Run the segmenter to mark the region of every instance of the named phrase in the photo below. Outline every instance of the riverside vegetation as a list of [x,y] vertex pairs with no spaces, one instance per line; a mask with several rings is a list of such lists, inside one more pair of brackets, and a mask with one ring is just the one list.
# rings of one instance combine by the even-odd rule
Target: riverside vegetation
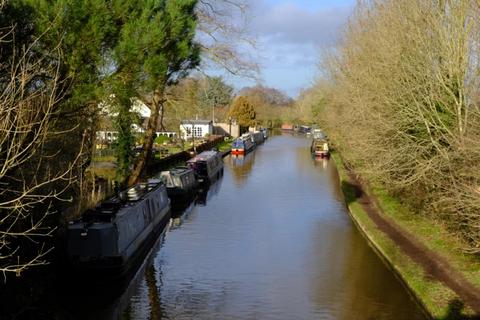
[[[325,53],[322,66],[323,76],[297,103],[297,107],[314,111],[332,139],[346,166],[367,181],[372,195],[376,195],[387,216],[443,257],[479,290],[480,286],[480,128],[479,83],[480,5],[478,1],[458,0],[454,1],[408,0],[374,0],[358,3],[339,43],[334,50]],[[421,290],[420,296],[428,305],[434,316],[441,318],[447,314],[448,304],[455,299],[455,293],[448,288],[436,290],[445,284],[429,279],[425,271],[417,266],[415,272],[406,272],[406,276],[415,282],[414,287]]]

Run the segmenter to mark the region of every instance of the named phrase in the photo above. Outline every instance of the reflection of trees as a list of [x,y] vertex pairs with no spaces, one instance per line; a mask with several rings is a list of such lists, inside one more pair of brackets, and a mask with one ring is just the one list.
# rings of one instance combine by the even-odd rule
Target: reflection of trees
[[337,319],[354,319],[358,318],[367,319],[422,319],[418,314],[418,309],[410,299],[408,294],[389,268],[384,265],[358,232],[349,228],[332,224],[319,226],[312,248],[312,270],[309,281],[311,285],[312,297],[317,309],[329,312]]
[[158,290],[157,283],[156,285],[155,269],[154,265],[150,265],[145,271],[145,278],[148,290],[148,295],[150,310],[150,319],[152,320],[163,319],[164,311],[161,305],[160,296]]
[[227,166],[229,166],[234,180],[237,185],[243,185],[246,181],[249,176],[250,175],[254,165],[255,156],[255,152],[251,152],[245,156],[239,155],[241,156],[235,156],[231,155],[226,162]]

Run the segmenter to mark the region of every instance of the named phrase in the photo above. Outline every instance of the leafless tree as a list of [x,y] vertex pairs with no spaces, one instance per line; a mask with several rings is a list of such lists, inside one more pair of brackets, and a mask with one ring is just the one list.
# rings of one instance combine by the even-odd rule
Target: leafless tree
[[[2,75],[0,83],[0,269],[6,280],[7,274],[14,274],[18,276],[27,269],[47,263],[46,256],[51,250],[44,242],[45,237],[51,237],[55,228],[46,223],[52,213],[54,200],[65,201],[62,195],[75,178],[72,173],[81,154],[74,159],[62,158],[61,144],[52,146],[51,140],[60,140],[67,132],[58,130],[56,123],[57,104],[62,97],[59,93],[60,79],[58,67],[44,56],[40,56],[35,50],[38,41],[34,41],[27,46],[19,47],[15,46],[9,57],[2,57],[1,69],[9,72]],[[1,29],[0,46],[15,42],[15,27]],[[70,142],[72,148],[76,148],[83,143],[78,140]]]
[[359,172],[372,178],[403,197],[410,205],[420,211],[446,220],[469,241],[468,251],[480,253],[480,217],[478,213],[480,177],[478,169],[480,161],[480,114],[478,95],[480,62],[479,47],[479,2],[469,0],[447,0],[443,1],[421,0],[373,0],[360,2],[345,31],[343,41],[327,59],[326,68],[333,87],[328,105],[322,114],[322,119],[346,157]]
[[256,46],[256,41],[248,29],[250,14],[250,8],[246,0],[221,0],[217,1],[205,0],[200,0],[197,7],[197,13],[199,20],[198,35],[198,39],[203,51],[204,65],[207,66],[217,65],[234,75],[253,78],[256,78],[258,73],[258,66],[252,53]]

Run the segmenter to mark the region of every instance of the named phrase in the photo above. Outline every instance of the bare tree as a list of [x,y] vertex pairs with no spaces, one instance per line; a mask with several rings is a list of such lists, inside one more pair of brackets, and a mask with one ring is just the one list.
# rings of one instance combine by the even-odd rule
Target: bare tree
[[478,103],[479,71],[479,3],[471,0],[444,1],[420,0],[374,0],[360,2],[345,32],[343,41],[326,60],[329,79],[333,85],[332,93],[328,94],[330,100],[321,117],[349,161],[361,173],[373,178],[408,201],[411,206],[422,212],[433,213],[449,222],[451,226],[469,240],[468,251],[480,253],[480,217],[478,213],[480,177],[478,169],[480,161],[480,111]]
[[[60,79],[58,64],[51,63],[46,56],[40,56],[35,49],[39,42],[35,41],[19,48],[14,46],[9,57],[3,56],[1,69],[9,71],[1,75],[0,86],[0,269],[6,280],[7,274],[14,274],[18,276],[27,269],[47,263],[46,256],[51,250],[44,242],[45,237],[51,237],[55,227],[49,224],[48,220],[53,211],[54,200],[63,201],[62,195],[75,178],[72,173],[81,154],[74,159],[66,159],[62,157],[61,145],[52,146],[50,141],[61,139],[66,132],[57,130],[56,121],[57,106],[61,97],[59,93]],[[8,45],[15,41],[15,27],[1,29],[0,46]],[[74,147],[81,149],[78,145],[78,138]]]
[[205,0],[200,0],[197,6],[196,12],[199,19],[198,33],[197,37],[203,50],[202,52],[204,60],[203,64],[208,67],[214,65],[219,66],[231,74],[244,77],[256,78],[259,70],[252,53],[256,46],[256,41],[248,30],[250,10],[247,0],[221,0],[217,1]]

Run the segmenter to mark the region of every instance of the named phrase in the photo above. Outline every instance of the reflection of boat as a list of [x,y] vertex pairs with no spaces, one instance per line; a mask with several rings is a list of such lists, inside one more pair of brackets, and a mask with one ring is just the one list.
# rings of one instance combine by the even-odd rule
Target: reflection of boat
[[208,200],[210,200],[213,196],[217,194],[221,188],[221,180],[222,179],[218,180],[214,183],[209,185],[206,185],[198,190],[197,195],[195,201],[195,205],[204,206],[206,206]]
[[119,197],[114,197],[102,203],[93,210],[86,211],[81,220],[69,223],[67,233],[67,253],[73,268],[82,274],[95,278],[108,278],[125,275],[135,263],[142,260],[152,241],[156,239],[170,218],[170,201],[167,194],[165,185],[158,180],[151,180],[147,183],[140,183],[121,193]]
[[193,169],[184,167],[180,167],[175,169],[161,172],[160,176],[162,180],[165,184],[167,189],[168,196],[171,198],[181,197],[190,194],[196,187],[198,183],[197,183]]
[[187,161],[188,167],[194,170],[195,175],[196,179],[200,182],[211,182],[219,178],[223,171],[223,161],[221,153],[217,151],[204,151],[192,159]]

